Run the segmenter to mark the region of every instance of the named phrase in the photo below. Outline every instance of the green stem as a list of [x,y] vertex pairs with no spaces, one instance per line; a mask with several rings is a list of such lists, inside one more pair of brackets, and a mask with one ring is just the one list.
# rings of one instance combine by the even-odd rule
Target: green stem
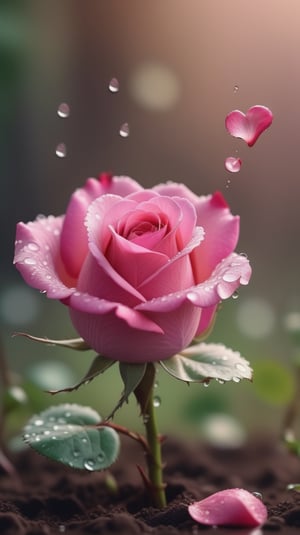
[[141,407],[146,433],[146,438],[148,446],[147,458],[148,472],[148,484],[152,497],[153,505],[160,508],[164,507],[166,504],[165,485],[163,481],[161,446],[161,439],[158,430],[154,402],[154,390],[155,368],[151,362],[147,367],[144,377],[135,391],[135,394]]

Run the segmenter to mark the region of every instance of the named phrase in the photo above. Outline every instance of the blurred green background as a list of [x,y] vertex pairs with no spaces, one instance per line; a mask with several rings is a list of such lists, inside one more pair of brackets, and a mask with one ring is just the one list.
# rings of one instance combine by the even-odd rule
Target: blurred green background
[[[159,372],[157,394],[161,399],[158,414],[162,430],[200,434],[204,414],[228,413],[248,429],[279,429],[282,415],[294,392],[292,357],[297,349],[288,337],[284,325],[287,314],[300,311],[299,280],[299,205],[300,195],[299,162],[300,75],[299,62],[300,37],[299,28],[300,6],[298,0],[254,0],[250,3],[239,0],[188,0],[129,0],[91,1],[69,0],[0,0],[0,96],[1,250],[0,309],[1,335],[5,354],[10,366],[23,377],[38,372],[38,367],[53,361],[55,370],[42,370],[38,379],[52,382],[54,388],[66,386],[80,378],[94,355],[37,345],[24,339],[11,337],[12,332],[22,330],[39,336],[66,338],[74,334],[65,308],[26,286],[12,265],[15,225],[19,220],[28,221],[40,213],[57,215],[64,212],[70,193],[88,177],[103,171],[130,175],[147,187],[166,180],[184,182],[199,195],[221,189],[234,212],[241,215],[241,233],[238,251],[247,253],[254,269],[250,287],[241,289],[238,300],[223,303],[214,332],[208,340],[221,342],[241,352],[255,368],[254,384],[247,383],[188,387]],[[244,111],[256,104],[268,106],[274,113],[274,123],[252,149],[225,133],[224,118],[235,107]],[[75,394],[54,398],[42,393],[38,394],[45,406],[65,399],[90,404],[104,414],[110,411],[122,388],[115,369]],[[116,420],[139,426],[136,407],[133,401],[118,413]],[[224,158],[236,154],[244,161],[240,173],[230,175],[224,168]],[[63,101],[71,107],[68,119],[59,117],[56,110]],[[58,158],[55,152],[58,143],[66,143],[66,157]],[[113,94],[107,87],[114,76],[119,80],[119,91]],[[128,138],[121,137],[119,131],[122,123],[128,123],[130,131]],[[64,362],[72,371],[60,369]]]

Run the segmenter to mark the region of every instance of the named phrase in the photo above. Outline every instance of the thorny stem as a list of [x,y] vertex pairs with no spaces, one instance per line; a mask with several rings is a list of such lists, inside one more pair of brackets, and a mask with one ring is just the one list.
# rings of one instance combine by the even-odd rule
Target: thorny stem
[[99,422],[98,427],[108,427],[113,429],[117,432],[126,436],[140,443],[144,450],[146,454],[149,454],[149,450],[147,442],[143,436],[138,433],[133,432],[128,429],[125,427],[113,423],[108,421]]

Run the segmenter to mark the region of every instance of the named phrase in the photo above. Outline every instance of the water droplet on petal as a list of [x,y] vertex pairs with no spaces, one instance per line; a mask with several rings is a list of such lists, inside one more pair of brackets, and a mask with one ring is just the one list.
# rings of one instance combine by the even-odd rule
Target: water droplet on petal
[[32,258],[30,258],[28,257],[24,259],[24,263],[28,265],[34,265],[36,264],[36,260]]
[[69,117],[70,113],[70,108],[68,104],[64,102],[60,104],[57,110],[58,117],[65,118]]
[[121,137],[126,138],[129,136],[130,131],[129,126],[127,122],[124,122],[120,128],[119,133]]
[[117,93],[119,90],[119,83],[118,79],[114,77],[110,80],[108,88],[109,88],[110,92],[115,93]]
[[234,173],[239,172],[241,168],[242,162],[240,158],[233,157],[231,156],[232,157],[227,157],[225,160],[225,166],[226,170],[232,173]]
[[228,282],[233,282],[237,280],[240,276],[240,274],[238,273],[228,272],[224,274],[222,278],[223,278],[223,281]]
[[161,405],[161,398],[159,396],[155,396],[153,399],[153,406],[157,408]]
[[56,148],[56,156],[60,158],[62,158],[66,157],[67,152],[66,145],[63,143],[59,143]]
[[27,248],[32,251],[37,252],[40,248],[38,244],[34,242],[30,242],[27,244]]

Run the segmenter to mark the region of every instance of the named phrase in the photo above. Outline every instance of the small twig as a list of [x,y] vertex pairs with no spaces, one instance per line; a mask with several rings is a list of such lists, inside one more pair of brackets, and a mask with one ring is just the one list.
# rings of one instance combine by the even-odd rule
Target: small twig
[[146,440],[145,439],[141,434],[131,431],[125,427],[117,424],[111,423],[113,422],[103,421],[105,422],[101,422],[96,426],[99,427],[108,427],[113,429],[117,432],[126,436],[140,443],[147,455],[151,454],[150,453],[149,447]]

